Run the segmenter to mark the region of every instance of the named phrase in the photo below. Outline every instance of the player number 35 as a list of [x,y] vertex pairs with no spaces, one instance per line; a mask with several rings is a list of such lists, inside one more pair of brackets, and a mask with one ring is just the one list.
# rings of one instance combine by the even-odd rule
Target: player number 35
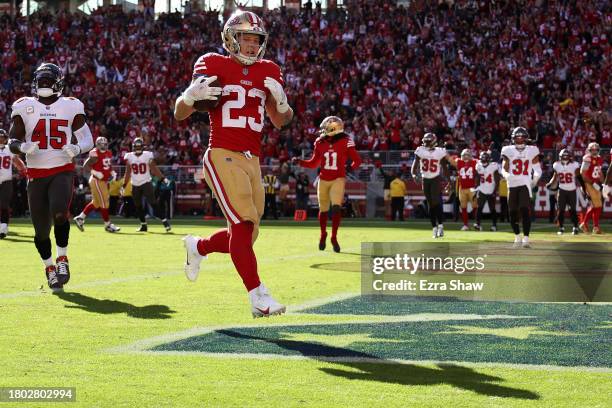
[[[246,128],[247,124],[254,132],[261,132],[264,125],[264,116],[265,110],[264,108],[266,96],[265,92],[256,88],[252,88],[247,92],[245,88],[239,85],[226,85],[223,89],[223,95],[236,94],[238,99],[227,100],[222,107],[222,126],[225,127]],[[256,118],[244,116],[239,116],[232,118],[231,110],[240,109],[244,107],[246,102],[246,97],[259,98],[260,102],[258,109],[259,117],[257,122]]]

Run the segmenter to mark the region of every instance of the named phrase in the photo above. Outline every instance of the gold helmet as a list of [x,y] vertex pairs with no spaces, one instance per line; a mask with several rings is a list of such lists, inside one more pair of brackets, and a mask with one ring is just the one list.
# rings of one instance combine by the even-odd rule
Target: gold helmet
[[[251,65],[262,59],[266,49],[268,34],[264,26],[263,20],[253,12],[248,11],[236,10],[228,19],[224,25],[222,33],[222,40],[224,49],[242,63],[246,65]],[[241,53],[238,34],[255,34],[260,36],[260,46],[257,55],[254,57],[246,56]]]
[[461,159],[464,160],[469,160],[472,158],[472,154],[470,150],[466,148],[467,149],[463,149],[461,153]]
[[328,116],[321,122],[320,127],[320,136],[325,137],[330,137],[344,132],[344,125],[342,119],[336,116]]
[[99,136],[101,137],[96,138],[95,144],[98,149],[102,151],[106,151],[108,148],[108,141],[105,137]]
[[599,154],[600,148],[599,144],[595,142],[591,142],[587,147],[587,151],[593,156],[597,156]]

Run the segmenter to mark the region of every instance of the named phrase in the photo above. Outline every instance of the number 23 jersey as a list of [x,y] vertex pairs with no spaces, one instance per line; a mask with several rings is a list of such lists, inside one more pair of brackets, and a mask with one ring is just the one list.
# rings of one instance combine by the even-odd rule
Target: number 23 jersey
[[533,159],[539,155],[539,149],[535,146],[527,145],[523,150],[519,150],[513,145],[502,147],[501,155],[509,160],[509,167],[507,179],[507,183],[510,188],[514,187],[525,186],[530,187],[532,178],[532,173]]
[[264,83],[265,77],[271,77],[284,85],[280,67],[272,61],[263,59],[251,65],[243,65],[229,57],[214,53],[207,53],[199,58],[194,65],[193,78],[216,76],[223,88],[219,104],[209,111],[211,127],[209,143],[209,148],[223,148],[234,151],[249,151],[254,155],[260,156],[261,134],[264,127],[265,109],[266,100],[270,94]]

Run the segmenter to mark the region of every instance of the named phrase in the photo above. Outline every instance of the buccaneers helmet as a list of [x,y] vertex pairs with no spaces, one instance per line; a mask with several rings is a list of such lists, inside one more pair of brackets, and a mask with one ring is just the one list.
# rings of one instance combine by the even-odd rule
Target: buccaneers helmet
[[562,163],[569,163],[571,160],[571,154],[569,150],[567,149],[562,149],[559,154],[560,159]]
[[60,96],[64,88],[64,78],[62,70],[56,65],[52,63],[42,63],[35,71],[33,75],[32,88],[33,94],[39,97],[43,97]]
[[519,149],[520,149],[524,148],[526,144],[529,137],[529,135],[527,131],[524,127],[515,127],[512,132],[511,136],[512,144]]
[[139,138],[135,138],[132,144],[132,150],[136,153],[138,154],[143,152],[144,148],[144,143],[143,139],[138,137]]
[[321,122],[320,127],[320,137],[331,137],[344,132],[344,125],[342,119],[336,116],[328,116]]
[[426,147],[431,149],[435,148],[436,142],[437,142],[437,138],[435,134],[433,133],[426,133],[423,138],[422,141],[422,145]]
[[480,155],[480,162],[484,165],[490,164],[489,163],[491,159],[491,156],[489,152],[483,151]]
[[[246,65],[251,65],[259,61],[263,58],[266,48],[268,38],[268,34],[264,26],[263,20],[253,12],[238,10],[230,16],[224,25],[221,35],[224,49],[242,63]],[[259,35],[260,40],[258,53],[254,57],[243,55],[240,49],[239,34],[254,34]]]
[[594,142],[591,142],[587,147],[587,151],[594,157],[599,155],[600,147],[598,143]]
[[105,137],[99,136],[101,137],[96,138],[95,144],[97,148],[101,151],[106,151],[108,148],[108,141]]

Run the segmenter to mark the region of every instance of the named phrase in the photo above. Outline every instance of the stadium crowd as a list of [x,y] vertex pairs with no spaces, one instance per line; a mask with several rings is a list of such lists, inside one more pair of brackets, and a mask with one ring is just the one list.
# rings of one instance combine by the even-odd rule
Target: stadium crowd
[[[263,14],[270,34],[266,56],[282,65],[288,97],[297,114],[290,128],[280,133],[269,125],[264,133],[262,163],[274,165],[311,150],[321,118],[334,113],[344,118],[359,150],[405,150],[417,147],[425,131],[434,131],[448,148],[470,147],[475,154],[484,149],[500,149],[511,127],[522,123],[545,150],[567,146],[580,156],[589,142],[598,141],[604,148],[612,146],[610,130],[610,46],[612,14],[607,1],[412,1],[408,9],[391,1],[344,1],[344,7],[326,11],[308,6],[297,12],[281,8]],[[29,18],[0,15],[0,126],[8,129],[11,103],[22,95],[30,95],[31,74],[41,61],[57,62],[66,72],[66,93],[84,101],[93,135],[107,137],[119,163],[135,137],[142,136],[156,151],[158,164],[198,164],[208,139],[207,116],[199,113],[192,120],[176,123],[172,115],[174,100],[190,80],[194,61],[205,52],[222,52],[220,36],[222,15],[216,11],[200,11],[194,7],[184,14],[163,14],[154,20],[152,10],[126,13],[117,6],[96,9],[90,16],[80,14],[36,12]]]

